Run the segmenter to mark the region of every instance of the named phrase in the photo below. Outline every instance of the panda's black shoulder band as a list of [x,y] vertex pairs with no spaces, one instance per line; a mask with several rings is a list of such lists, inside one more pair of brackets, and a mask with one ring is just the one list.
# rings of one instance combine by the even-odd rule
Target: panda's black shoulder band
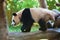
[[18,16],[16,15],[18,14],[14,13],[11,15]]

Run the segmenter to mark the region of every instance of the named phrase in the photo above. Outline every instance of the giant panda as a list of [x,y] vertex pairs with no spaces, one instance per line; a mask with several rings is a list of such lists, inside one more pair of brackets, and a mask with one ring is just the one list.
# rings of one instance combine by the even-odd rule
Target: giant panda
[[22,28],[21,26],[21,31],[24,32],[30,32],[32,26],[34,22],[37,22],[40,26],[39,30],[44,31],[46,31],[46,24],[48,20],[52,20],[55,21],[55,17],[56,13],[50,10],[42,8],[26,8],[24,9],[23,9],[17,12],[12,14],[12,25],[16,25],[21,22],[22,24],[23,22]]

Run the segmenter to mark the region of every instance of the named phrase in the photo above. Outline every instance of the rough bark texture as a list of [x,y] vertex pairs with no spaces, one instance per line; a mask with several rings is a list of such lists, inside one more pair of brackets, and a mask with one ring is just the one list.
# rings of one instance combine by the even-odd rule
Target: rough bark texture
[[4,12],[3,3],[4,5],[4,0],[0,0],[0,40],[7,40],[7,29],[6,20]]
[[24,33],[20,32],[22,33],[19,32],[19,33],[14,32],[16,33],[9,33],[9,40],[38,40],[42,39],[55,40],[60,40],[60,33],[53,31],[49,31],[45,32],[37,31],[39,32],[34,32]]
[[41,7],[44,8],[48,8],[47,5],[47,4],[46,0],[38,0],[40,4]]

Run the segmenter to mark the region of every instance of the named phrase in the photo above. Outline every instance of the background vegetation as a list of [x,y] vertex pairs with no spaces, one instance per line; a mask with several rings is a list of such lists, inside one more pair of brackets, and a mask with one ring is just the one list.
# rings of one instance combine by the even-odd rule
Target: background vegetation
[[[6,13],[8,21],[8,23],[10,27],[9,31],[10,30],[12,32],[11,30],[18,30],[19,29],[20,31],[20,27],[18,26],[13,29],[14,28],[10,25],[11,23],[11,19],[13,11],[14,12],[16,12],[24,8],[32,8],[33,7],[38,8],[39,7],[39,3],[38,0],[7,0]],[[60,2],[60,0],[46,0],[47,2],[48,7],[50,10],[55,9],[60,10],[60,7],[59,7],[55,5],[56,3]],[[17,29],[17,27],[18,27],[18,28]],[[33,27],[33,29],[34,29],[34,28]]]

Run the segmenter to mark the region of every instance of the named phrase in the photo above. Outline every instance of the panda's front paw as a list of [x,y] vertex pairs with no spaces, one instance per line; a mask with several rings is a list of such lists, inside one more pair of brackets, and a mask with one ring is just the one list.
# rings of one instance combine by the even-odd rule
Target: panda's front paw
[[29,31],[25,29],[21,30],[23,32],[31,32]]
[[44,31],[48,30],[46,29],[48,28],[39,28],[39,30]]
[[21,30],[23,32],[30,32],[30,30],[28,28],[24,27],[22,27]]

